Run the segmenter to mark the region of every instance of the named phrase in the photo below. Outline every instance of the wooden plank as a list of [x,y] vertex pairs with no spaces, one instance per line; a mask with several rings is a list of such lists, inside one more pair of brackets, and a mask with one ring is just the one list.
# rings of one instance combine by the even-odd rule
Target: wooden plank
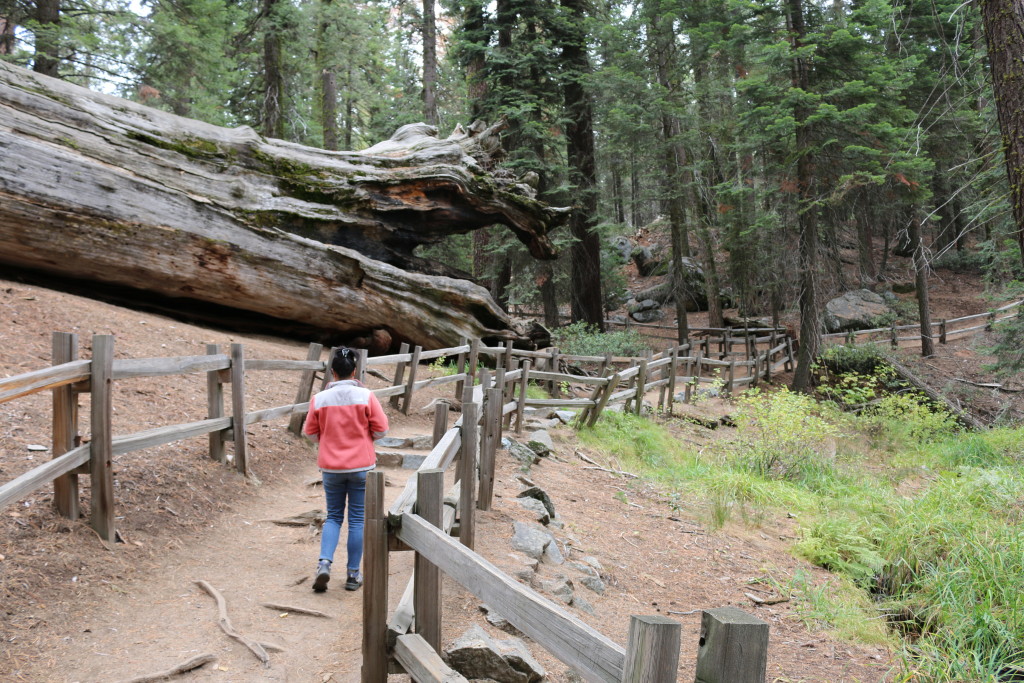
[[697,656],[696,681],[703,683],[761,683],[765,682],[769,636],[769,624],[735,607],[724,607],[705,611],[702,615],[700,643]]
[[387,627],[389,556],[388,549],[388,523],[384,508],[384,473],[372,470],[367,476],[365,501],[364,546],[363,564],[365,573],[363,591],[363,629],[361,683],[386,683],[388,674]]
[[619,384],[621,377],[620,373],[615,373],[610,377],[606,386],[597,404],[591,413],[588,419],[587,426],[591,427],[595,424],[606,407],[615,389]]
[[338,350],[338,347],[332,347],[329,352],[325,364],[325,368],[323,373],[320,391],[324,391],[333,380],[332,366],[334,358]]
[[[441,440],[428,455],[419,469],[430,469],[439,468],[443,470],[448,468],[461,446],[461,429],[457,426],[452,428],[443,436]],[[389,511],[389,516],[395,522],[408,509],[415,503],[417,487],[415,477],[410,477],[404,490],[393,503]]]
[[399,363],[406,364],[411,360],[411,355],[408,351],[409,347],[407,343],[404,345],[405,351],[401,351],[401,346],[399,354],[395,354],[383,356],[379,356],[368,358],[368,367],[384,365],[390,365]]
[[0,508],[14,502],[18,501],[57,478],[70,472],[90,461],[91,444],[83,444],[23,474],[0,487]]
[[524,359],[521,370],[522,374],[519,380],[519,392],[516,409],[516,433],[521,434],[523,429],[525,402],[527,399],[529,380],[531,373],[531,359]]
[[408,415],[415,387],[415,380],[419,365],[422,348],[418,345],[414,347],[411,361],[408,367],[409,371],[409,377],[405,393],[402,399],[402,405],[401,410],[403,414]]
[[[52,389],[52,453],[54,459],[72,450],[78,438],[78,397],[69,384]],[[80,514],[79,481],[77,474],[69,472],[54,479],[54,506],[58,514],[69,519],[77,520]],[[78,339],[77,334],[54,332],[52,336],[52,364],[56,366],[77,360],[78,352]]]
[[406,389],[405,385],[399,385],[381,389],[371,390],[379,399],[389,397],[393,397],[393,400],[397,401],[396,397],[400,397],[405,393]]
[[397,637],[394,652],[395,657],[415,683],[468,683],[466,678],[448,666],[434,650],[426,640],[417,634],[408,634]]
[[472,339],[470,347],[470,354],[468,362],[467,375],[468,373],[467,383],[471,386],[475,384],[478,368],[480,347],[481,343],[479,339]]
[[298,404],[289,404],[282,406],[275,407],[252,412],[246,414],[244,422],[247,425],[261,422],[274,420],[281,417],[297,414],[305,414],[309,408],[309,402]]
[[621,682],[625,659],[625,650],[613,641],[581,621],[565,610],[507,575],[489,562],[414,514],[407,513],[402,516],[399,537],[502,616],[518,629],[544,647],[561,661],[579,671],[586,680],[613,682]]
[[479,443],[478,428],[480,404],[473,402],[463,402],[463,422],[461,430],[461,450],[458,468],[461,485],[459,510],[460,514],[460,541],[466,547],[473,548],[475,543],[475,517],[477,489],[477,467]]
[[[402,389],[401,395],[405,394],[405,384],[404,380],[405,370],[408,364],[412,359],[412,355],[408,353],[410,346],[407,342],[403,342],[400,347],[400,356],[409,355],[408,361],[404,359],[397,362],[394,379],[392,384],[397,387],[401,385]],[[399,409],[400,403],[398,396],[400,394],[389,394],[391,397],[390,404],[392,408]]]
[[465,379],[464,375],[447,375],[418,381],[413,384],[413,392],[426,388],[460,381]]
[[[492,506],[496,463],[496,451],[501,441],[504,411],[502,389],[492,389],[487,392],[487,416],[488,427],[486,432],[487,438],[479,457],[479,489],[476,504],[478,509],[485,511],[490,510]],[[514,408],[517,404],[509,403]]]
[[114,380],[184,374],[217,370],[222,370],[230,367],[230,359],[225,355],[208,355],[156,358],[128,359],[114,360],[113,375]]
[[[414,608],[416,631],[436,654],[441,650],[441,596],[442,592],[441,577],[438,567],[417,552],[414,563]],[[444,471],[439,469],[420,470],[417,474],[418,490],[416,509],[419,516],[429,523],[440,528],[443,522]]]
[[323,371],[325,368],[325,363],[316,359],[298,360],[294,360],[282,359],[278,360],[268,359],[245,359],[245,371]]
[[[525,402],[527,406],[540,407],[580,407],[593,406],[594,402],[587,398],[569,399],[531,399],[527,398]],[[631,393],[636,390],[630,389]]]
[[680,648],[681,624],[667,617],[655,615],[647,616],[635,616],[631,616],[627,651],[622,679],[623,683],[673,683],[677,680]]
[[176,441],[201,436],[216,431],[220,431],[230,428],[233,423],[231,417],[222,417],[183,424],[166,426],[143,431],[124,436],[120,436],[112,439],[112,455],[119,455]]
[[569,374],[565,373],[555,373],[543,371],[531,371],[530,375],[533,380],[543,381],[566,382],[570,383],[590,385],[604,385],[607,381],[603,378]]
[[434,420],[434,424],[432,438],[432,443],[435,448],[448,429],[448,422],[449,404],[442,402],[435,405]]
[[[293,404],[308,403],[311,397],[313,385],[316,375],[316,369],[307,369],[301,374],[295,398]],[[289,422],[288,431],[297,435],[301,435],[305,416],[305,412],[293,414]],[[307,361],[315,361],[320,364],[319,359],[322,353],[322,345],[317,343],[310,343],[307,353]],[[325,364],[322,370],[326,371]]]
[[[218,419],[224,417],[224,396],[223,385],[218,368],[209,370],[207,374],[207,419]],[[224,433],[220,431],[210,431],[209,436],[209,457],[216,462],[226,462],[225,437]],[[220,350],[218,344],[206,344],[206,350],[209,355],[218,355]]]
[[78,360],[6,378],[0,379],[0,404],[23,396],[48,390],[89,379],[91,360]]
[[[457,358],[457,375],[464,375],[466,371],[466,353],[469,351],[459,351]],[[464,387],[464,381],[460,380],[455,389],[455,400],[459,400],[461,398]],[[468,350],[467,340],[464,336],[461,340],[462,344],[459,347],[465,346]]]
[[234,464],[237,471],[247,477],[250,475],[247,457],[247,440],[245,428],[245,391],[244,370],[245,366],[244,353],[244,346],[239,343],[232,343],[230,347],[231,365],[232,427],[234,434],[233,448],[234,458]]
[[643,410],[644,395],[646,390],[646,385],[648,369],[648,361],[644,358],[640,363],[636,389],[634,396],[634,402],[633,411],[635,415],[641,415]]
[[94,335],[92,342],[91,387],[91,429],[90,452],[91,501],[91,525],[100,538],[108,542],[114,542],[114,501],[112,455],[112,372],[114,349],[114,337],[110,335]]

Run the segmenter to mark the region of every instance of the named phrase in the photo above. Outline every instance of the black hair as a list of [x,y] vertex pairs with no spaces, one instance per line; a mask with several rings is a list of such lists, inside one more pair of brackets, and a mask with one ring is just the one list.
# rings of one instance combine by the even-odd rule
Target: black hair
[[357,359],[356,352],[352,349],[345,347],[338,347],[332,362],[332,370],[339,379],[346,379],[351,377],[355,370],[357,363]]

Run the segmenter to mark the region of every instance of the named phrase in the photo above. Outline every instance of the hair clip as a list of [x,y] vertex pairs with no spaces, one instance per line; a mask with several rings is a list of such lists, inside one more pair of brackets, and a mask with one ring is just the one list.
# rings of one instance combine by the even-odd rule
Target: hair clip
[[340,352],[342,356],[347,358],[351,353],[351,349],[347,348],[341,348]]

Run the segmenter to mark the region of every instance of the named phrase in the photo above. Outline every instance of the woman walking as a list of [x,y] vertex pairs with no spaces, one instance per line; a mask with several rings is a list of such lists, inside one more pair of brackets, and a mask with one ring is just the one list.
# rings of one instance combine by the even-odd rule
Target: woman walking
[[343,347],[337,350],[331,366],[334,381],[323,391],[312,397],[303,430],[310,439],[318,443],[318,466],[321,472],[328,516],[323,526],[319,560],[313,587],[316,592],[326,592],[335,551],[338,544],[347,502],[348,512],[347,567],[346,590],[356,591],[362,583],[360,568],[363,546],[364,504],[367,472],[375,467],[376,457],[373,442],[385,435],[388,429],[388,420],[376,396],[353,377],[356,367],[356,355],[351,349]]

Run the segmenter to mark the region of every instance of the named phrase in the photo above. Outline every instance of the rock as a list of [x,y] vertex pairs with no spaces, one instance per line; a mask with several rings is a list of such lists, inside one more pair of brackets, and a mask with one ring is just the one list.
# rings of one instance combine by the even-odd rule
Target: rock
[[824,323],[828,332],[840,332],[850,330],[871,329],[878,326],[877,321],[892,311],[881,296],[866,289],[859,289],[835,298],[826,303],[824,315]]
[[568,565],[586,575],[595,577],[599,576],[599,572],[595,568],[588,564],[583,562],[570,562]]
[[393,437],[386,436],[375,441],[374,444],[377,448],[388,449],[394,449],[409,448],[411,444],[410,440],[405,438]]
[[554,449],[553,441],[549,433],[545,430],[539,430],[529,434],[527,442],[527,447],[533,451],[540,457],[547,457]]
[[481,604],[479,607],[482,612],[484,612],[487,622],[493,626],[500,629],[513,628],[510,622],[499,614],[495,612],[486,604]]
[[424,454],[403,454],[402,468],[407,469],[419,469],[425,461],[428,456]]
[[653,251],[650,247],[642,246],[636,246],[630,254],[632,260],[637,266],[639,274],[643,277],[647,277],[660,274],[665,274],[667,271],[667,262],[654,256]]
[[530,683],[540,680],[547,674],[531,655],[525,645],[519,639],[495,640],[480,627],[474,625],[445,650],[450,666],[468,679],[488,679],[501,683]]
[[584,598],[581,595],[575,594],[570,605],[590,615],[594,615],[595,611],[592,605]]
[[602,596],[605,591],[606,586],[603,580],[596,576],[587,575],[580,579],[580,583],[592,591]]
[[549,564],[556,565],[562,565],[565,561],[564,557],[556,541],[552,540],[545,548],[542,556],[542,560]]
[[521,552],[529,557],[539,560],[543,557],[547,547],[554,543],[554,538],[549,532],[526,523],[515,521],[513,525],[513,535],[511,543],[514,550]]
[[410,442],[411,442],[409,447],[419,450],[432,450],[433,446],[433,435],[419,435],[411,437]]
[[582,558],[582,561],[593,568],[599,573],[603,571],[603,567],[597,558],[593,556],[586,556]]
[[541,589],[567,604],[571,604],[574,596],[574,591],[572,581],[564,576],[560,575],[553,579],[540,582]]
[[526,426],[532,429],[549,429],[557,427],[562,423],[558,418],[551,418],[549,419],[532,419],[526,421]]
[[26,446],[28,451],[37,452],[43,452],[48,450],[47,446],[36,444],[30,444]]
[[626,309],[629,314],[633,314],[649,310],[657,309],[660,307],[660,303],[653,299],[645,299],[641,300],[631,299],[626,303]]
[[569,424],[575,419],[577,415],[576,411],[559,410],[554,413],[555,417],[560,421],[565,424]]
[[657,309],[649,309],[630,314],[631,317],[638,322],[643,323],[652,323],[664,319],[664,313]]
[[510,454],[525,465],[532,465],[537,461],[538,457],[536,453],[526,446],[519,443],[514,440],[509,440],[511,441],[507,449]]
[[533,498],[522,498],[518,500],[522,507],[530,512],[534,515],[536,521],[544,525],[548,525],[551,519],[549,512],[541,501]]
[[536,486],[532,486],[518,493],[517,498],[532,498],[541,502],[545,507],[551,518],[556,518],[556,514],[555,507],[549,495],[542,489]]
[[404,460],[404,454],[393,451],[377,451],[376,457],[378,466],[393,467],[402,467]]

